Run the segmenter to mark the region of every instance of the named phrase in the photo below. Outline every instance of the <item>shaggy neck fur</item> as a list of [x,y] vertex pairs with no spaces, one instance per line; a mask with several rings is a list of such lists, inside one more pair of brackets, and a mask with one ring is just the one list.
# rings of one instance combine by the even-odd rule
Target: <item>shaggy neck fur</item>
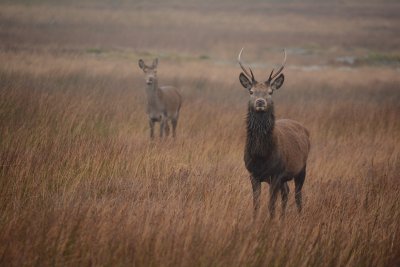
[[247,120],[247,126],[246,153],[251,157],[264,157],[268,158],[274,150],[275,146],[273,137],[273,133],[275,121],[274,110],[273,103],[268,104],[268,109],[264,112],[256,112],[250,103],[248,107]]

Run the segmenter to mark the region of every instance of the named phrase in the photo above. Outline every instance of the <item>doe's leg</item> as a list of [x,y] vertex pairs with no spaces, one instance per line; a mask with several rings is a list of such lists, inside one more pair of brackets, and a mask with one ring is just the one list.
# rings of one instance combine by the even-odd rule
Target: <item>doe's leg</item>
[[172,125],[172,130],[173,132],[172,133],[174,139],[176,136],[176,129],[178,121],[178,118],[173,118],[171,121]]
[[168,137],[170,132],[170,130],[169,125],[167,120],[165,120],[165,127],[164,125],[165,132],[165,136]]
[[154,124],[155,124],[154,120],[150,119],[149,118],[150,133],[150,138],[153,139],[154,139]]
[[165,125],[166,121],[165,118],[162,118],[160,122],[160,138],[162,138],[164,133]]

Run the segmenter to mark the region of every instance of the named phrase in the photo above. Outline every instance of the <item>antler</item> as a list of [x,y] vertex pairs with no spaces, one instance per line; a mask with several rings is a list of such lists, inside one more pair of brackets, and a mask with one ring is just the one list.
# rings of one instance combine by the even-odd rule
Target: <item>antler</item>
[[241,62],[241,55],[243,51],[244,48],[242,48],[238,56],[238,62],[243,71],[247,76],[247,77],[252,79],[252,82],[255,82],[255,79],[252,71],[250,67],[249,68],[251,74],[249,74],[247,70],[244,67]]
[[284,59],[281,65],[281,66],[275,74],[274,73],[274,68],[271,72],[269,77],[267,81],[268,83],[270,82],[281,73],[284,68],[284,67],[286,60],[287,57],[285,49],[283,49],[284,53]]

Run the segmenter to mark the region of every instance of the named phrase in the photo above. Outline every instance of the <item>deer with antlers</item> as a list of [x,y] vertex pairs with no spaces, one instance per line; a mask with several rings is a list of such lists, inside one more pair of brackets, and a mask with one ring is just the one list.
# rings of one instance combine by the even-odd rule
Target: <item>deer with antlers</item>
[[295,199],[297,207],[300,213],[302,206],[302,189],[306,174],[306,165],[310,147],[309,133],[307,129],[299,123],[293,120],[287,119],[283,119],[275,120],[274,107],[272,99],[272,93],[281,87],[284,81],[284,75],[281,73],[284,68],[286,60],[286,53],[284,50],[284,59],[280,68],[275,72],[272,70],[267,80],[262,82],[257,82],[250,67],[249,69],[250,73],[246,70],[241,61],[242,48],[238,56],[238,62],[243,72],[239,74],[239,79],[242,86],[248,90],[249,96],[247,119],[247,134],[244,155],[245,166],[249,172],[253,193],[254,217],[258,212],[260,203],[261,182],[267,182],[270,186],[270,190],[269,210],[271,218],[274,217],[275,209],[275,205],[279,191],[281,192],[282,202],[282,215],[284,215],[288,199],[289,188],[287,182],[294,178],[295,188]]
[[177,89],[171,86],[158,86],[157,69],[159,59],[155,58],[151,66],[146,65],[141,58],[138,63],[141,70],[142,69],[145,75],[147,100],[147,113],[149,118],[150,132],[151,139],[154,139],[154,126],[156,122],[160,122],[160,136],[162,139],[164,132],[167,137],[169,134],[169,127],[168,122],[171,121],[172,127],[172,134],[175,139],[176,135],[176,129],[179,117],[179,113],[182,102],[182,98]]

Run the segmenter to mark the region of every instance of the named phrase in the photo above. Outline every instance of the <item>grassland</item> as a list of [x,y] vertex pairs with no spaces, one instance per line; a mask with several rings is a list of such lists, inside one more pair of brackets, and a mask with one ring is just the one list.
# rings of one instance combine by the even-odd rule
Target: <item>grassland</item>
[[[400,82],[398,58],[400,54],[399,18],[400,5],[394,2],[324,2],[284,3],[253,1],[248,6],[236,1],[200,4],[196,1],[148,2],[107,1],[59,2],[42,1],[30,2],[19,1],[0,3],[0,256],[0,266],[398,266],[400,262]],[[263,185],[261,217],[252,222],[251,186],[242,160],[245,134],[244,121],[248,96],[238,81],[239,69],[234,60],[242,45],[246,47],[244,60],[252,65],[260,80],[281,58],[281,46],[288,50],[285,86],[274,94],[277,117],[297,119],[310,130],[312,146],[304,192],[305,208],[301,216],[296,212],[292,183],[287,216],[283,219],[269,220],[267,210],[267,185]],[[160,83],[178,86],[184,98],[177,139],[150,141],[145,109],[144,80],[136,62],[140,57],[148,61],[157,55],[160,59],[159,74]],[[354,65],[344,65],[334,60],[345,55],[359,59]]]

